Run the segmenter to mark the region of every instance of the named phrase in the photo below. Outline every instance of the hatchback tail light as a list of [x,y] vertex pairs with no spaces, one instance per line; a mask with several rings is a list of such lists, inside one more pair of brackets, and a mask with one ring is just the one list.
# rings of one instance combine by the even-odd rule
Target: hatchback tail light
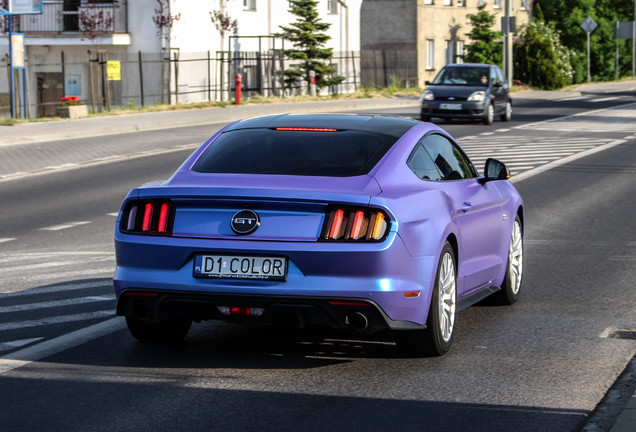
[[122,232],[139,234],[162,235],[171,235],[175,211],[174,204],[168,200],[137,200],[127,204],[122,215],[120,228]]
[[340,241],[380,241],[385,238],[389,230],[389,221],[386,215],[382,211],[373,209],[347,208],[341,207],[334,207],[327,210],[326,216],[322,231],[321,240]]

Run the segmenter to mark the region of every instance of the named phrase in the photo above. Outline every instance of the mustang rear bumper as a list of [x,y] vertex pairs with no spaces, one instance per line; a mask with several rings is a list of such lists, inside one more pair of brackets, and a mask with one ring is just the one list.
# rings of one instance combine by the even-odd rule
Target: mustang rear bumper
[[412,322],[391,320],[375,302],[365,299],[282,296],[264,296],[190,293],[177,291],[159,291],[130,289],[122,291],[117,306],[117,315],[129,316],[148,321],[163,321],[178,318],[186,318],[196,321],[217,320],[289,325],[302,328],[306,325],[318,324],[336,328],[347,328],[369,333],[383,329],[406,330],[422,329],[426,327]]

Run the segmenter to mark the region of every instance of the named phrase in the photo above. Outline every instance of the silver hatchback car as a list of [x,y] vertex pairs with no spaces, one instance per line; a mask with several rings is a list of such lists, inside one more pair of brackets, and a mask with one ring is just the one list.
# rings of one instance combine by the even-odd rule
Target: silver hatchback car
[[512,100],[509,94],[509,86],[500,68],[496,65],[482,64],[451,64],[446,66],[440,71],[432,82],[426,81],[427,87],[421,98],[421,109],[420,120],[429,122],[432,117],[447,119],[477,119],[486,124],[491,124],[498,115],[502,121],[510,121],[512,114]]

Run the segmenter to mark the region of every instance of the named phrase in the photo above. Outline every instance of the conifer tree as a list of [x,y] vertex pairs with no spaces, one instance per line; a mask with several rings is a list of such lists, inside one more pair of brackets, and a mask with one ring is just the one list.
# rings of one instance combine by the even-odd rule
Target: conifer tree
[[495,20],[495,15],[489,13],[486,9],[487,3],[478,6],[478,13],[468,15],[472,29],[467,35],[469,39],[473,42],[465,47],[465,53],[462,57],[465,62],[476,63],[484,63],[502,66],[503,58],[503,46],[499,41],[502,36],[500,32],[492,30]]
[[285,54],[288,58],[300,61],[298,69],[285,69],[286,82],[290,84],[304,80],[309,86],[309,71],[315,71],[317,88],[321,88],[330,85],[335,85],[343,81],[343,77],[332,75],[337,71],[324,62],[330,60],[333,55],[333,49],[324,47],[326,42],[332,38],[325,33],[329,28],[331,24],[320,21],[317,9],[318,1],[314,0],[289,0],[290,6],[289,12],[297,17],[296,21],[287,26],[280,26],[282,32],[277,35],[293,43],[294,48],[285,50]]

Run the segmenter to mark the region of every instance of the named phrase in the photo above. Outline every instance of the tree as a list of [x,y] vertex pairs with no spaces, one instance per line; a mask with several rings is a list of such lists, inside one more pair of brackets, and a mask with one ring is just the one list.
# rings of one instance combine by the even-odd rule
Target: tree
[[473,42],[465,47],[465,54],[461,57],[465,62],[494,64],[502,67],[503,59],[503,47],[500,41],[502,36],[500,32],[492,30],[495,20],[495,15],[489,13],[486,9],[487,4],[485,2],[478,7],[478,13],[468,15],[472,29],[466,36]]
[[285,50],[285,54],[288,58],[301,61],[299,67],[285,70],[286,82],[290,84],[304,79],[309,86],[309,71],[314,71],[316,75],[316,84],[318,88],[338,84],[345,79],[339,76],[333,76],[336,70],[324,63],[333,57],[333,48],[323,48],[328,40],[332,39],[324,32],[329,29],[330,25],[319,20],[319,14],[317,10],[318,0],[289,0],[290,7],[289,12],[297,17],[296,21],[287,26],[280,26],[282,33],[276,34],[293,43],[294,48]]
[[[578,83],[586,81],[587,77],[587,40],[585,31],[581,29],[580,24],[589,16],[597,22],[598,26],[591,36],[591,72],[594,80],[607,80],[614,79],[616,74],[616,43],[613,32],[615,21],[633,21],[633,1],[617,0],[535,0],[535,9],[538,5],[542,10],[546,23],[554,26],[561,36],[561,41],[572,53],[570,60],[574,71],[573,82]],[[622,48],[619,54],[619,60],[620,74],[631,74],[631,41],[621,41]]]
[[515,77],[530,86],[549,90],[558,89],[570,84],[573,76],[573,69],[570,62],[570,52],[561,43],[557,31],[551,26],[538,19],[533,19],[520,33],[521,42],[516,44],[514,48],[515,72]]
[[224,41],[225,33],[229,31],[234,31],[237,27],[238,23],[237,20],[232,18],[227,11],[227,4],[228,0],[218,0],[219,4],[219,9],[210,12],[210,16],[211,20],[215,27],[219,31],[220,37],[220,50],[223,51],[224,47]]

